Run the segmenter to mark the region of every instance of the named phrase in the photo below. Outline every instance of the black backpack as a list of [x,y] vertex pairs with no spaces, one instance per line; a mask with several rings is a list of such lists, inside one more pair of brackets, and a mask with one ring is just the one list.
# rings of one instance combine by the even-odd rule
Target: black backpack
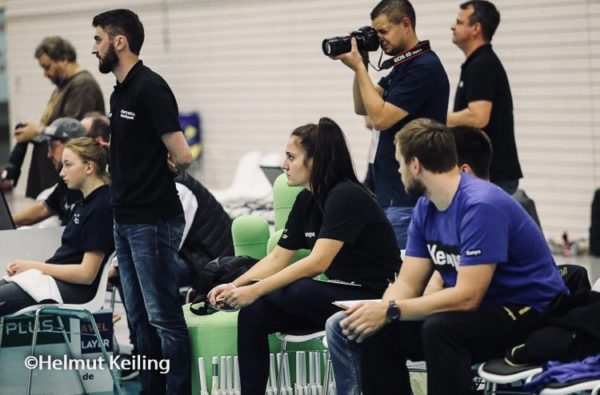
[[206,297],[209,291],[216,286],[234,281],[238,277],[244,273],[259,260],[248,256],[227,256],[217,258],[208,262],[196,262],[192,263],[192,283],[197,295],[190,305],[190,311],[197,315],[203,315],[210,314],[217,311],[207,304]]
[[192,270],[192,285],[198,294],[206,294],[217,285],[231,282],[244,273],[259,260],[248,256],[227,256],[225,257],[219,257],[208,262],[194,262],[191,264]]

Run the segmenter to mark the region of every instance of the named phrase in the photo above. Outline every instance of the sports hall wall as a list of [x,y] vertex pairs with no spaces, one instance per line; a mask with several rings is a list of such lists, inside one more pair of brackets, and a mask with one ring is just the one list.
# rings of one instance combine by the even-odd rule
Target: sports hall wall
[[[93,73],[101,84],[107,101],[115,81],[113,75],[101,75],[97,69],[97,59],[90,54],[93,39],[92,17],[99,12],[112,8],[130,8],[138,13],[145,26],[146,38],[141,55],[145,63],[165,77],[175,92],[181,111],[200,111],[203,121],[205,151],[199,176],[209,188],[224,188],[230,183],[239,157],[248,150],[282,151],[290,131],[298,125],[329,116],[339,123],[346,132],[359,176],[364,174],[370,135],[361,118],[353,114],[351,91],[352,72],[343,65],[324,57],[320,49],[322,38],[346,34],[351,30],[370,23],[369,14],[377,0],[109,0],[63,1],[40,0],[0,0],[0,7],[5,7],[11,126],[22,120],[38,120],[52,87],[33,58],[34,48],[45,35],[62,35],[76,46],[80,65]],[[495,0],[503,19],[492,42],[508,73],[515,103],[516,138],[525,177],[520,184],[536,202],[546,237],[558,237],[563,230],[568,230],[572,238],[587,236],[593,192],[600,184],[600,0]],[[459,1],[437,0],[413,0],[417,15],[416,31],[420,39],[428,39],[442,60],[451,81],[451,107],[463,55],[451,42],[450,27],[456,17]]]

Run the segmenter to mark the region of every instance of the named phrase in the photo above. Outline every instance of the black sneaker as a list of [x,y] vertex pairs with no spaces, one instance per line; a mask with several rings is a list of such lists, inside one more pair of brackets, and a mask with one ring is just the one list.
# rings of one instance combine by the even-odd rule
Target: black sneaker
[[120,380],[122,381],[126,381],[134,379],[138,377],[139,376],[139,372],[138,370],[130,369],[122,369],[124,370],[120,370]]
[[123,360],[127,360],[127,363],[122,363],[119,370],[120,374],[120,381],[126,381],[134,379],[139,376],[139,372],[137,368],[131,366],[132,364],[128,362],[131,360],[131,355],[122,355],[120,359]]

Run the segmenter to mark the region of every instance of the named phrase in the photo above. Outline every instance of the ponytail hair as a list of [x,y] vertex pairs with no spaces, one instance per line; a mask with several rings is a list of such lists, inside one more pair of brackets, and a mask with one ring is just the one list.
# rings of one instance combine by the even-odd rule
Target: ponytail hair
[[309,124],[299,127],[292,132],[292,136],[298,137],[300,144],[304,151],[306,161],[312,159],[313,163],[310,178],[310,188],[318,204],[322,210],[327,193],[339,182],[348,181],[362,186],[355,174],[350,154],[341,128],[330,118],[322,117],[317,124]]
[[78,138],[72,139],[65,144],[64,148],[70,150],[80,157],[84,163],[93,162],[95,165],[96,175],[102,179],[105,183],[109,183],[110,179],[107,171],[108,157],[108,148],[90,137],[82,137]]

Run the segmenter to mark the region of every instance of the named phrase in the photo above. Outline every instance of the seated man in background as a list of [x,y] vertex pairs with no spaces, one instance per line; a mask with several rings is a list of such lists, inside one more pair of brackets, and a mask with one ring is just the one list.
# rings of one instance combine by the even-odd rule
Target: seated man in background
[[[58,215],[61,226],[67,225],[71,217],[74,204],[82,198],[81,191],[74,189],[69,190],[61,177],[48,197],[44,200],[38,200],[26,208],[13,214],[13,221],[17,226],[30,225],[36,224],[54,215]],[[47,156],[51,160],[58,171],[60,171],[62,165],[61,161],[64,144],[71,139],[85,136],[85,130],[77,119],[67,117],[55,119],[49,126],[42,129],[41,135],[35,137],[35,141],[39,143],[47,141],[48,151]]]
[[102,144],[108,144],[110,140],[110,122],[107,116],[102,113],[98,112],[90,112],[85,114],[81,121],[82,125],[86,131],[86,135],[93,138]]
[[[461,125],[450,128],[454,136],[456,142],[458,158],[458,163],[460,170],[471,174],[486,181],[490,181],[490,170],[493,154],[493,150],[490,138],[480,129],[470,126]],[[525,193],[522,189],[519,189],[511,196],[517,200],[534,221],[541,228],[539,217],[534,202]]]
[[[407,192],[420,196],[410,225],[406,255],[398,278],[385,292],[382,300],[361,303],[331,317],[327,324],[327,337],[338,389],[345,394],[359,394],[361,389],[365,395],[388,393],[410,394],[411,390],[405,360],[426,360],[428,374],[428,394],[468,394],[470,390],[470,364],[503,355],[507,348],[522,341],[540,324],[542,311],[557,294],[567,292],[541,231],[515,200],[492,184],[460,172],[457,163],[456,147],[452,133],[443,125],[430,120],[420,119],[410,123],[395,136],[396,156],[400,164],[400,173]],[[444,288],[424,296],[425,288],[434,270],[442,275]]]
[[489,181],[489,170],[493,154],[493,149],[489,137],[480,129],[470,126],[462,125],[448,128],[454,137],[457,154],[457,163],[460,171],[467,173],[484,180]]

